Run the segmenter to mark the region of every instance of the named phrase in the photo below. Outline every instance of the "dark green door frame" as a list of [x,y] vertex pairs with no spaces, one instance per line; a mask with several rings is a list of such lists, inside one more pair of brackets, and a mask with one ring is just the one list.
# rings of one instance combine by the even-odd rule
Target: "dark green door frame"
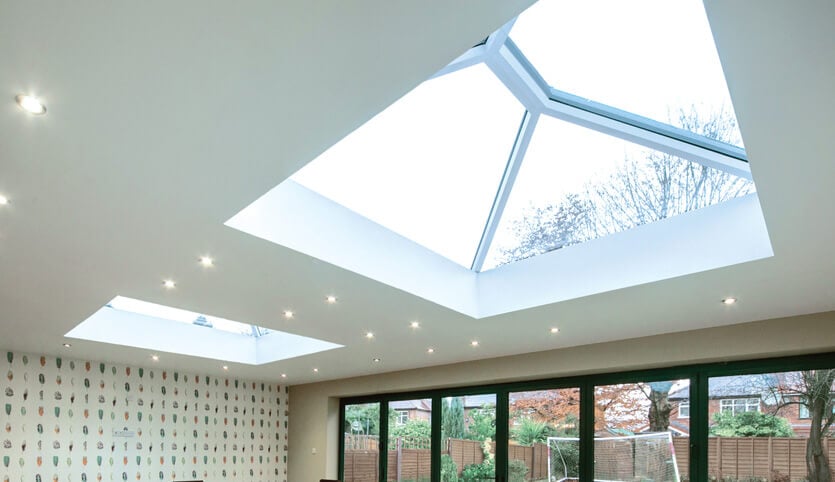
[[709,381],[711,377],[831,368],[835,368],[835,351],[830,353],[774,358],[712,363],[607,373],[530,381],[397,393],[387,393],[341,399],[339,421],[339,478],[343,481],[344,469],[344,436],[345,406],[363,403],[380,403],[379,433],[380,465],[381,482],[387,481],[388,405],[389,401],[415,399],[432,399],[431,477],[433,482],[440,482],[441,436],[441,399],[445,397],[484,394],[496,394],[496,482],[506,482],[509,429],[509,396],[511,392],[579,387],[581,396],[580,407],[580,480],[592,481],[594,474],[594,390],[596,386],[613,384],[690,379],[690,481],[707,481],[708,461],[707,462]]

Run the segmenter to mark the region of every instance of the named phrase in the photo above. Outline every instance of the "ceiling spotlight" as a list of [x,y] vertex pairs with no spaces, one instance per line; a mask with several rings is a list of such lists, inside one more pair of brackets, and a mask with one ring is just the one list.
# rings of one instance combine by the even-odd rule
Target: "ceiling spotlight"
[[281,378],[287,378],[287,374],[286,373],[282,373],[281,376]]
[[737,302],[737,298],[733,297],[730,297],[722,299],[722,303],[726,305],[732,305],[736,303]]
[[40,115],[45,113],[46,109],[45,105],[38,99],[36,97],[23,94],[18,94],[15,98],[16,101],[21,108],[30,113],[36,115]]
[[420,327],[420,323],[417,321],[413,321],[410,323],[410,327],[414,329],[416,329]]
[[63,346],[66,348],[70,348],[72,345],[69,343],[63,343]]
[[373,361],[374,363],[378,363],[382,361],[381,360],[380,358],[374,358]]
[[326,297],[326,302],[332,304],[336,303],[337,299],[337,297],[332,295],[330,295]]
[[294,312],[289,310],[285,310],[283,314],[286,319],[290,319],[294,317]]
[[313,372],[316,373],[320,372],[319,371],[319,369],[317,368],[313,368]]
[[551,327],[553,328],[550,328],[550,333],[555,334],[559,333],[559,328],[555,327]]
[[159,356],[157,355],[152,355],[151,357],[154,362],[159,361]]
[[8,205],[9,203],[9,199],[6,197],[2,195],[0,195],[0,205]]
[[226,365],[225,364],[222,368],[224,369],[222,370],[228,371],[229,367]]
[[477,340],[473,340],[472,342],[471,340],[471,346],[476,347],[480,344],[479,343]]
[[372,332],[367,332],[365,335],[365,336],[367,339],[371,339],[374,338],[374,333]]
[[175,281],[168,279],[163,281],[163,286],[167,289],[172,289],[176,287],[176,285]]
[[211,267],[215,264],[214,263],[212,258],[208,256],[203,256],[199,258],[199,260],[200,264],[205,267]]
[[431,347],[427,349],[427,353],[431,354],[435,352],[435,349]]

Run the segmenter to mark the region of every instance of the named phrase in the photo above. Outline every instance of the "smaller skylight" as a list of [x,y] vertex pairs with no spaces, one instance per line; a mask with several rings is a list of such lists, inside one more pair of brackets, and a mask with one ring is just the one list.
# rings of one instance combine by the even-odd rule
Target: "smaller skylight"
[[334,343],[279,331],[213,316],[121,296],[117,296],[107,304],[68,333],[66,337],[147,349],[156,352],[165,352],[254,365],[258,365],[342,347]]
[[120,296],[116,296],[107,306],[112,309],[127,312],[189,324],[220,330],[225,332],[257,337],[267,334],[271,331],[266,328],[225,319],[218,317],[200,314],[186,310],[171,307]]

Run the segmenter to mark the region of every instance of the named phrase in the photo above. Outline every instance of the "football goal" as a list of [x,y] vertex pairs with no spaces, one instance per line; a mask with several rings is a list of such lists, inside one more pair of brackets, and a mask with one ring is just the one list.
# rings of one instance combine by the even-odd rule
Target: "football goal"
[[[594,439],[594,481],[599,482],[626,482],[641,481],[664,482],[680,482],[680,476],[675,456],[672,437],[669,432],[654,433],[626,436],[598,437]],[[579,479],[579,439],[570,437],[549,437],[547,441],[548,451],[548,482],[574,481]]]

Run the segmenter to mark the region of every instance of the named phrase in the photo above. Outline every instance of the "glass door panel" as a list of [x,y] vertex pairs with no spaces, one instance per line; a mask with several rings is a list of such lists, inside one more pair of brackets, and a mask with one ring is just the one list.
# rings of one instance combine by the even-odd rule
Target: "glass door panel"
[[416,399],[395,401],[390,402],[388,408],[388,442],[387,475],[388,481],[401,482],[429,482],[431,478],[431,420],[432,408],[431,399]]
[[495,394],[448,397],[442,399],[442,435],[441,458],[441,480],[457,480],[451,475],[455,473],[459,482],[492,482],[496,480],[495,469],[496,417],[496,398]]
[[379,482],[380,478],[379,467],[379,441],[380,403],[357,404],[346,405],[343,430],[344,436],[344,446],[343,459],[344,463],[343,478],[344,482]]
[[579,441],[580,389],[576,388],[557,389],[514,392],[509,393],[509,402],[508,481],[516,482],[531,481],[579,481],[579,463],[580,445]]
[[[689,461],[689,412],[690,388],[688,379],[595,386],[594,480],[651,480],[659,482],[678,482],[688,477]],[[680,413],[685,409],[686,417]]]
[[832,471],[832,455],[826,461],[827,447],[832,447],[830,426],[835,418],[835,368],[786,372],[735,375],[709,378],[708,399],[709,436],[708,441],[708,476],[716,480],[830,480],[828,472]]

